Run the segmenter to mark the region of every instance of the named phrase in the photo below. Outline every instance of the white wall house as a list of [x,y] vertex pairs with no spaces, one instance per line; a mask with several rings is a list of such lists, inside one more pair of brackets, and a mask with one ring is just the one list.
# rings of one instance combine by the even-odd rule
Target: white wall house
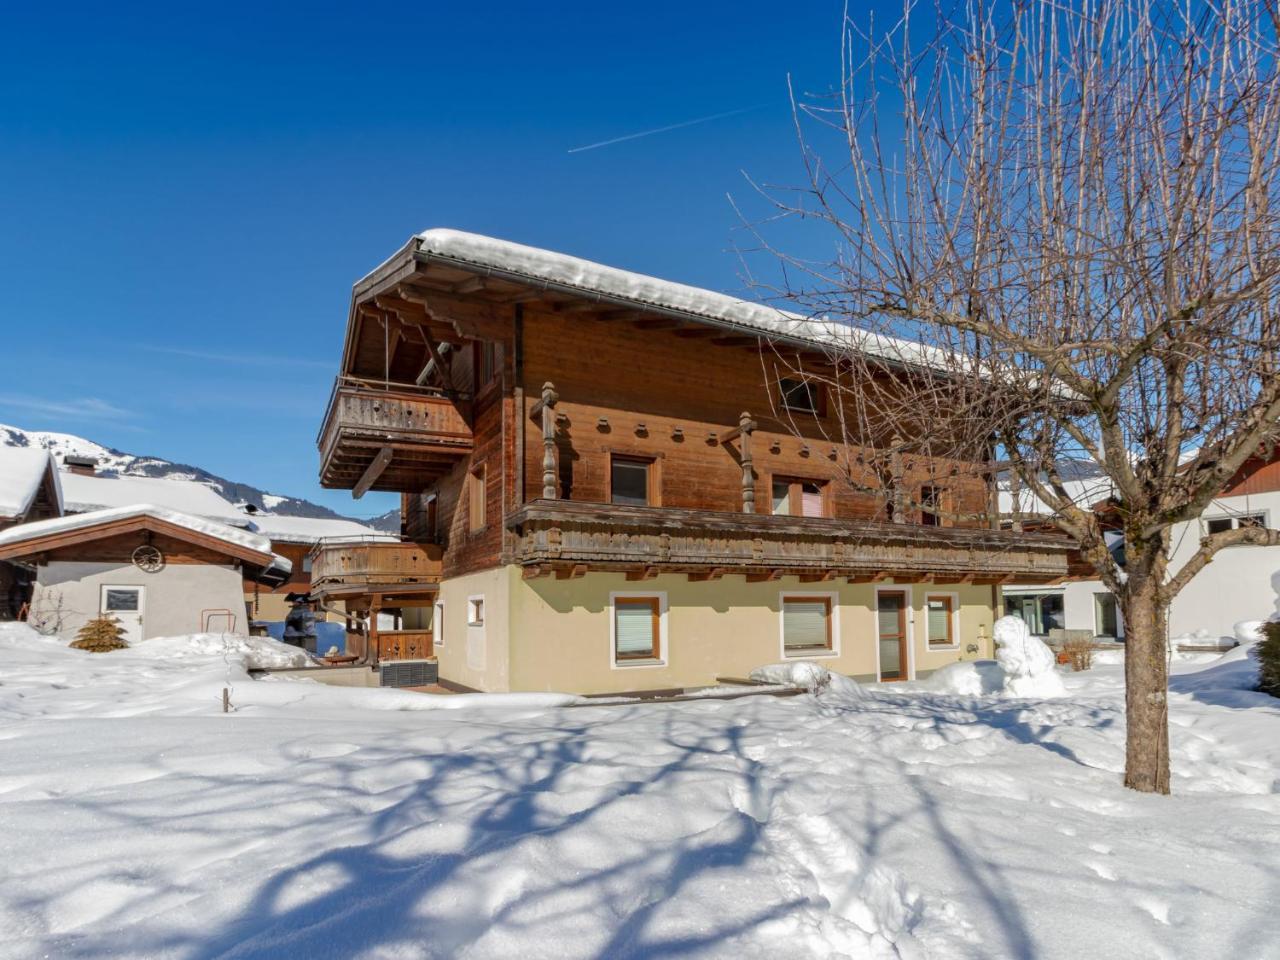
[[[1264,619],[1280,612],[1280,547],[1242,545],[1225,548],[1173,599],[1168,629],[1172,638],[1193,637],[1208,641],[1233,639],[1233,625],[1239,621]],[[1052,585],[1005,587],[1006,612],[1021,616],[1039,636],[1049,636],[1052,629],[1090,631],[1099,639],[1123,639],[1123,623],[1117,614],[1114,599],[1099,579]],[[1170,572],[1176,574],[1195,553],[1203,536],[1250,524],[1273,528],[1280,526],[1280,488],[1280,469],[1276,463],[1257,462],[1230,483],[1228,493],[1214,500],[1198,519],[1176,525],[1171,534]],[[1048,513],[1043,504],[1023,493],[1017,504],[1023,514]],[[1081,485],[1081,505],[1087,506],[1094,493],[1107,494],[1108,489],[1095,482]],[[1002,495],[1002,511],[1013,509],[1013,498]]]
[[248,633],[248,615],[241,586],[245,577],[273,584],[289,578],[290,562],[272,553],[269,539],[258,534],[151,505],[138,504],[22,524],[0,531],[0,559],[23,565],[34,572],[34,588],[28,620],[35,628],[70,639],[89,620],[105,614],[118,619],[130,643],[160,636],[211,631]]

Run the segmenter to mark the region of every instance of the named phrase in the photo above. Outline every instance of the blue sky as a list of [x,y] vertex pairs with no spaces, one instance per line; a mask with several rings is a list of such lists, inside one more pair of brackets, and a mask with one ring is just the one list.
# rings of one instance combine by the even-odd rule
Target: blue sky
[[[1,304],[0,423],[77,433],[125,450],[186,462],[281,493],[308,497],[352,515],[372,515],[393,506],[394,497],[320,490],[314,439],[338,359],[351,283],[421,228],[452,225],[714,288],[741,291],[745,285],[733,244],[747,242],[727,195],[752,203],[743,170],[760,180],[794,184],[803,176],[787,103],[786,74],[805,90],[825,89],[838,80],[841,3],[686,3],[532,4],[218,5],[9,5],[0,30],[0,272],[6,294]],[[731,110],[734,115],[587,150],[576,148]],[[797,240],[822,252],[817,234]]]

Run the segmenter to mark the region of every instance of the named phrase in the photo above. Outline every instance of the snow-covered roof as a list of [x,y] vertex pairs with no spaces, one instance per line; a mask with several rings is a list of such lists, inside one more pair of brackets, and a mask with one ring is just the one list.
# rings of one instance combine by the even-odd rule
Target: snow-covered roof
[[52,475],[54,489],[59,502],[58,506],[61,513],[62,495],[50,453],[42,448],[5,446],[0,446],[0,518],[11,519],[24,517],[33,504],[46,477]]
[[210,485],[198,481],[151,477],[86,475],[67,472],[60,475],[66,508],[70,512],[81,512],[140,504],[148,504],[202,517],[225,518],[229,521],[241,516],[232,503],[224,498]]
[[850,348],[900,364],[945,368],[955,363],[944,351],[918,343],[882,336],[834,320],[809,318],[738,297],[636,273],[560,253],[457,230],[437,227],[420,233],[412,239],[418,258],[439,261],[541,287],[555,287],[584,295],[590,299],[648,307],[731,328],[753,335],[764,335],[819,345]]
[[76,514],[14,526],[0,531],[0,547],[23,543],[56,534],[91,528],[112,522],[143,516],[147,516],[272,558],[271,566],[287,570],[291,569],[290,561],[272,554],[270,539],[262,535],[207,519],[149,504],[142,503]]
[[[1115,489],[1109,477],[1102,476],[1078,479],[1064,480],[1063,487],[1074,504],[1086,510],[1113,495]],[[1019,513],[1025,515],[1050,515],[1055,512],[1030,490],[1023,486],[1017,492],[1016,501],[1007,479],[1000,481],[999,498],[999,509],[1001,513]]]
[[385,540],[393,541],[399,538],[354,521],[340,519],[299,517],[256,514],[250,518],[252,527],[275,542],[306,543],[316,543],[326,539],[341,538]]

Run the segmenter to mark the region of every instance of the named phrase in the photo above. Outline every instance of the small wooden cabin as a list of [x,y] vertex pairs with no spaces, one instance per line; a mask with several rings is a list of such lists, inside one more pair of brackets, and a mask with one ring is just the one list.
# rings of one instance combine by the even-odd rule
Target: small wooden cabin
[[[865,681],[916,678],[958,659],[991,655],[991,628],[1002,584],[1066,576],[1069,542],[1057,536],[1000,531],[988,463],[881,454],[879,437],[850,438],[840,396],[823,386],[849,328],[786,316],[769,307],[535,248],[446,229],[417,235],[354,288],[339,376],[318,439],[321,481],[327,487],[401,493],[404,543],[422,556],[411,578],[416,606],[406,614],[404,583],[370,556],[354,575],[322,552],[316,558],[316,588],[369,609],[390,607],[429,639],[443,682],[479,690],[562,690],[597,693],[690,687],[787,659],[815,660]],[[909,344],[883,345],[886,374],[926,362]]]

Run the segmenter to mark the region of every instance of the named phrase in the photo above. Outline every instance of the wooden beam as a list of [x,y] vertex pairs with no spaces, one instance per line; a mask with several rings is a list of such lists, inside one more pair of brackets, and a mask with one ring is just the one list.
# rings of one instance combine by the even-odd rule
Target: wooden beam
[[454,294],[468,294],[482,291],[486,286],[485,278],[478,276],[474,276],[452,285],[450,292]]
[[522,567],[522,578],[526,580],[537,579],[549,576],[552,572],[551,566],[547,565],[532,564]]
[[726,572],[726,568],[722,567],[716,567],[707,571],[697,572],[691,572],[686,575],[689,582],[698,582],[717,581],[721,579]]
[[421,304],[427,315],[439,321],[449,323],[461,336],[485,340],[505,340],[511,331],[509,318],[492,304],[479,300],[465,298],[408,285],[400,285],[399,290],[401,297]]
[[631,582],[652,580],[656,578],[659,572],[657,566],[648,566],[639,571],[628,571],[626,574],[626,580]]
[[692,326],[677,330],[673,333],[676,337],[688,339],[712,338],[722,336],[722,331],[712,327]]
[[384,446],[377,453],[353,488],[352,493],[354,499],[360,499],[372,486],[382,474],[393,459],[394,451],[390,446]]
[[828,570],[817,573],[801,574],[798,581],[805,583],[824,582],[832,581],[835,577],[835,570]]
[[560,567],[556,569],[555,575],[558,580],[580,579],[586,575],[587,571],[587,565],[580,563],[569,566]]
[[745,578],[747,582],[772,582],[780,579],[785,572],[779,568],[775,568],[764,572],[748,572]]

